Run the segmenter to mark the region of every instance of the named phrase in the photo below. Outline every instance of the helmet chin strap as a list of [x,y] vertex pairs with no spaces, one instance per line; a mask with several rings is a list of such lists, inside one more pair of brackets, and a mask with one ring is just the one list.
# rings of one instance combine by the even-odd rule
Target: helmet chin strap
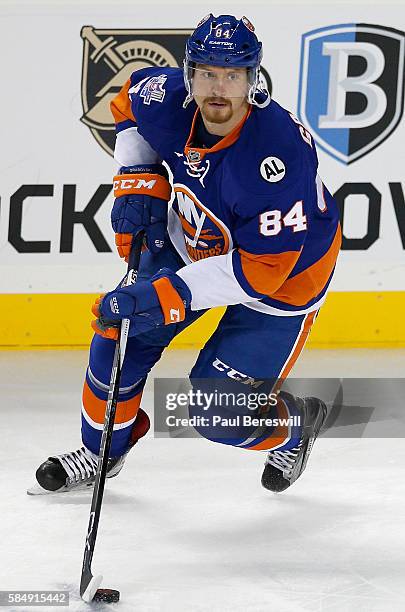
[[186,97],[183,103],[183,108],[185,109],[191,101],[193,98],[193,94],[189,92]]
[[183,103],[183,108],[185,109],[191,101],[193,99],[193,95],[191,91],[192,86],[191,85],[191,80],[189,72],[190,65],[186,59],[184,60],[183,61],[183,74],[185,86],[187,91],[187,95]]

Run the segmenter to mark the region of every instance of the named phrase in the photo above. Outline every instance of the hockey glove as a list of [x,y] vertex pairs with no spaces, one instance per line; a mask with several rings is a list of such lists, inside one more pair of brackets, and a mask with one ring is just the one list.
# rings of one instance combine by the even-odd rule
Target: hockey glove
[[98,298],[92,308],[92,312],[98,319],[92,322],[92,327],[95,332],[107,338],[118,339],[118,328],[123,318],[130,318],[129,337],[152,330],[157,327],[183,321],[185,317],[185,313],[191,302],[191,293],[185,282],[171,270],[167,268],[163,268],[148,281],[141,281],[126,287],[121,287]]
[[171,196],[171,189],[166,169],[160,163],[142,166],[122,167],[118,175],[114,177],[113,187],[115,199],[111,214],[112,226],[116,234],[116,244],[119,255],[127,261],[131,247],[132,239],[139,231],[144,230],[146,234],[146,245],[152,253],[157,253],[163,248],[167,223],[168,202]]

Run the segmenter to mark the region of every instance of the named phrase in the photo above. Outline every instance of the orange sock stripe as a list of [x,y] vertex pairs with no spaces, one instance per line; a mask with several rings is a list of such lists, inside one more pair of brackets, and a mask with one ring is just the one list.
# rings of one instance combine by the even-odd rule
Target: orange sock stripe
[[185,317],[185,307],[181,298],[177,291],[176,291],[168,278],[163,277],[158,279],[152,283],[156,291],[164,316],[164,321],[166,325],[172,323],[183,321]]
[[[286,443],[289,439],[289,427],[285,425],[279,425],[269,437],[257,444],[253,446],[248,447],[247,450],[270,450],[278,447]],[[289,418],[289,412],[286,406],[284,401],[279,398],[277,406],[277,418],[284,419]]]
[[[90,418],[95,422],[100,424],[104,423],[106,404],[106,400],[101,400],[95,396],[85,380],[83,391],[83,407]],[[115,424],[124,423],[134,418],[138,411],[140,404],[142,393],[141,391],[134,397],[128,400],[118,402],[115,419]]]

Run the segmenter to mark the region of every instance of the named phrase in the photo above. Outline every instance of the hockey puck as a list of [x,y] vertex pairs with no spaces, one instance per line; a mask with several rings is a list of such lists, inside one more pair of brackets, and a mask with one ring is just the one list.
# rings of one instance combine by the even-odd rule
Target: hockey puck
[[108,589],[98,589],[95,594],[93,598],[93,601],[99,601],[109,603],[114,603],[118,602],[120,597],[120,593],[118,590]]

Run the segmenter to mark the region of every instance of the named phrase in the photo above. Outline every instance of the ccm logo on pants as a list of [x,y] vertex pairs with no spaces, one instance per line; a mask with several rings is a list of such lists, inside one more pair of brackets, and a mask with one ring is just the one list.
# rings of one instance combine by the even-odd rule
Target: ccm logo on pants
[[256,380],[253,378],[234,369],[230,366],[221,361],[219,358],[216,358],[212,364],[216,369],[222,372],[225,372],[228,377],[241,382],[244,384],[249,384],[253,387],[256,388],[262,385],[264,381],[262,380]]

